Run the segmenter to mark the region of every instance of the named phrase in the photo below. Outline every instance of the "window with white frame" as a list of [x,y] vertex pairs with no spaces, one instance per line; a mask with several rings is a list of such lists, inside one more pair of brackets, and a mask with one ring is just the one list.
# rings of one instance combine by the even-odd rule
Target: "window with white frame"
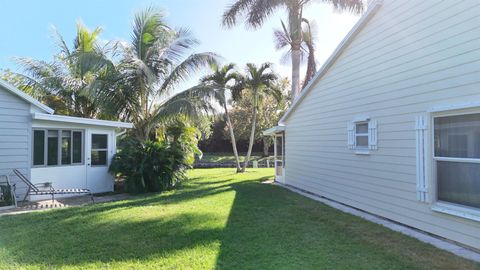
[[83,131],[79,130],[68,130],[46,129],[33,129],[33,166],[38,167],[45,166],[76,165],[83,164],[83,160],[84,150],[83,152],[84,138]]
[[348,143],[349,149],[353,149],[361,151],[366,150],[373,150],[377,149],[377,122],[374,120],[364,119],[366,120],[354,121],[350,122],[348,126]]
[[108,135],[104,134],[92,134],[91,140],[92,144],[91,151],[91,165],[94,166],[104,166],[108,165]]
[[473,113],[457,115],[434,116],[434,172],[436,177],[437,193],[437,201],[451,203],[458,205],[480,209],[480,113]]
[[368,122],[356,122],[355,125],[355,148],[358,149],[368,149],[369,136],[368,127]]

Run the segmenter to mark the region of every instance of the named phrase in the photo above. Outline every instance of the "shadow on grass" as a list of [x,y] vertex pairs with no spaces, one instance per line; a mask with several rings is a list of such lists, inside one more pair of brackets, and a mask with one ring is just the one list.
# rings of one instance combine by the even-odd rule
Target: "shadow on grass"
[[480,269],[480,266],[432,246],[357,217],[337,210],[279,187],[251,181],[247,183],[231,186],[236,195],[226,227],[222,233],[221,247],[217,262],[217,269],[386,269]]
[[[9,264],[21,267],[43,268],[80,267],[84,264],[99,263],[98,268],[115,268],[117,262],[138,261],[132,268],[140,268],[149,261],[155,260],[152,268],[195,268],[191,261],[208,261],[209,268],[228,269],[452,269],[474,269],[474,264],[387,229],[333,209],[279,187],[260,183],[272,177],[253,174],[231,175],[224,170],[202,170],[202,174],[187,181],[177,190],[159,195],[139,196],[132,200],[0,218],[0,260],[7,257]],[[198,247],[204,247],[196,253],[186,252]],[[175,256],[180,253],[185,255],[179,259]],[[173,257],[176,261],[165,261]]]
[[[156,257],[167,258],[171,254],[199,246],[207,246],[214,242],[218,243],[222,237],[223,226],[202,226],[220,220],[222,224],[225,219],[207,211],[148,215],[148,211],[161,211],[165,210],[154,206],[167,206],[178,207],[180,211],[186,210],[178,206],[184,204],[188,208],[195,207],[195,200],[202,199],[232,191],[234,186],[246,184],[252,180],[239,181],[224,175],[215,182],[216,177],[204,178],[193,178],[183,183],[177,190],[159,194],[138,195],[134,200],[122,201],[42,212],[36,212],[14,216],[7,216],[0,218],[0,260],[8,257],[9,264],[18,267],[30,267],[34,266],[58,268],[92,263],[101,264],[122,261],[144,261]],[[139,216],[122,216],[122,210],[134,209]],[[257,181],[262,181],[265,177],[258,177]]]

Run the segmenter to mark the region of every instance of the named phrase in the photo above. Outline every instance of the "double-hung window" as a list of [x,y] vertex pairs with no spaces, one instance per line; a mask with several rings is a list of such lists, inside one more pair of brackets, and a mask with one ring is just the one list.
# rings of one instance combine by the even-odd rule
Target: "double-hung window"
[[37,167],[46,166],[73,165],[83,164],[84,146],[84,134],[82,130],[68,130],[46,129],[33,129],[33,166]]
[[437,193],[437,201],[441,202],[445,202],[461,206],[480,210],[480,113],[469,114],[442,116],[434,117],[434,173],[436,177]]
[[370,150],[377,150],[377,120],[371,120],[367,118],[363,118],[362,120],[356,120],[348,123],[348,145],[349,149],[356,150],[356,153],[361,154],[368,154]]
[[369,141],[368,122],[356,122],[355,125],[355,148],[358,149],[368,149],[369,143]]

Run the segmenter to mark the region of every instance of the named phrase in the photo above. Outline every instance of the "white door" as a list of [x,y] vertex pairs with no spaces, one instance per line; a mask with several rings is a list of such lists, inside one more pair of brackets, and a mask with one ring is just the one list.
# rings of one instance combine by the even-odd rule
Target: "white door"
[[284,180],[284,149],[283,134],[279,134],[275,135],[274,149],[275,163],[275,180],[281,183],[285,183]]
[[94,193],[100,193],[113,191],[114,180],[113,176],[109,174],[108,170],[113,154],[114,143],[113,140],[113,132],[103,131],[88,130],[86,141],[87,187],[89,189]]

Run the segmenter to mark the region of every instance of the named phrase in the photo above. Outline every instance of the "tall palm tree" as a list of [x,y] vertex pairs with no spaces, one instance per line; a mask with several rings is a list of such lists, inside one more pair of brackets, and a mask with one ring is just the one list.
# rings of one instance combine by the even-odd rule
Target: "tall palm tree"
[[180,115],[194,115],[199,112],[210,108],[209,103],[212,97],[207,87],[198,86],[182,91],[177,90],[179,84],[187,80],[201,69],[215,63],[217,56],[212,53],[204,53],[188,54],[198,42],[186,29],[173,30],[165,23],[162,11],[154,8],[148,8],[135,15],[133,27],[132,39],[130,43],[124,42],[120,43],[121,60],[116,69],[116,74],[108,78],[102,89],[95,98],[101,99],[105,109],[115,114],[122,119],[132,122],[135,127],[133,131],[135,137],[141,140],[145,140],[154,136],[155,130],[161,122]]
[[[307,55],[307,68],[304,81],[301,89],[304,89],[308,84],[315,74],[316,70],[315,49],[315,39],[316,29],[314,24],[304,18],[302,26],[302,32],[303,40],[301,46],[301,60],[305,59],[305,55]],[[274,30],[274,38],[275,46],[277,50],[282,50],[288,48],[288,51],[284,54],[282,58],[282,62],[286,62],[288,58],[291,58],[291,48],[292,42],[290,32],[285,25],[281,20],[282,30],[278,29]]]
[[259,28],[277,9],[284,8],[288,14],[288,29],[290,29],[291,49],[292,75],[292,87],[291,94],[293,99],[297,96],[300,90],[300,73],[301,45],[303,40],[302,29],[303,10],[306,5],[315,2],[320,2],[332,4],[336,11],[343,11],[347,10],[351,12],[360,13],[363,9],[362,0],[237,0],[231,4],[223,15],[223,25],[231,27],[237,24],[239,18],[246,16],[245,25],[255,28]]
[[212,90],[217,92],[215,95],[217,101],[222,107],[224,111],[224,119],[228,128],[232,145],[233,152],[235,157],[237,168],[237,172],[241,172],[241,167],[237,149],[235,136],[234,132],[234,128],[230,119],[227,103],[226,91],[230,91],[237,78],[237,76],[234,70],[236,66],[233,64],[228,64],[221,67],[217,65],[212,65],[212,74],[206,76],[201,79],[202,83],[212,88]]
[[59,51],[54,57],[53,61],[49,62],[27,58],[17,58],[16,61],[24,70],[23,74],[18,74],[23,79],[16,81],[16,86],[28,92],[37,98],[48,103],[52,101],[60,101],[66,109],[65,113],[71,115],[90,118],[95,117],[100,113],[97,102],[88,97],[88,93],[92,92],[96,86],[95,81],[109,72],[113,65],[107,56],[110,50],[108,44],[105,46],[100,46],[98,39],[102,29],[98,27],[92,31],[88,30],[82,23],[77,23],[77,31],[73,47],[70,49],[61,35],[55,31],[54,34]]
[[272,71],[270,63],[265,63],[258,67],[255,64],[249,63],[246,66],[246,71],[245,75],[238,75],[238,79],[235,85],[232,89],[234,99],[249,98],[252,105],[252,111],[251,130],[247,155],[241,172],[245,172],[249,162],[255,138],[255,134],[257,118],[257,114],[258,106],[263,103],[259,101],[269,95],[273,96],[280,99],[281,93],[278,89],[274,88],[274,84],[279,77]]

